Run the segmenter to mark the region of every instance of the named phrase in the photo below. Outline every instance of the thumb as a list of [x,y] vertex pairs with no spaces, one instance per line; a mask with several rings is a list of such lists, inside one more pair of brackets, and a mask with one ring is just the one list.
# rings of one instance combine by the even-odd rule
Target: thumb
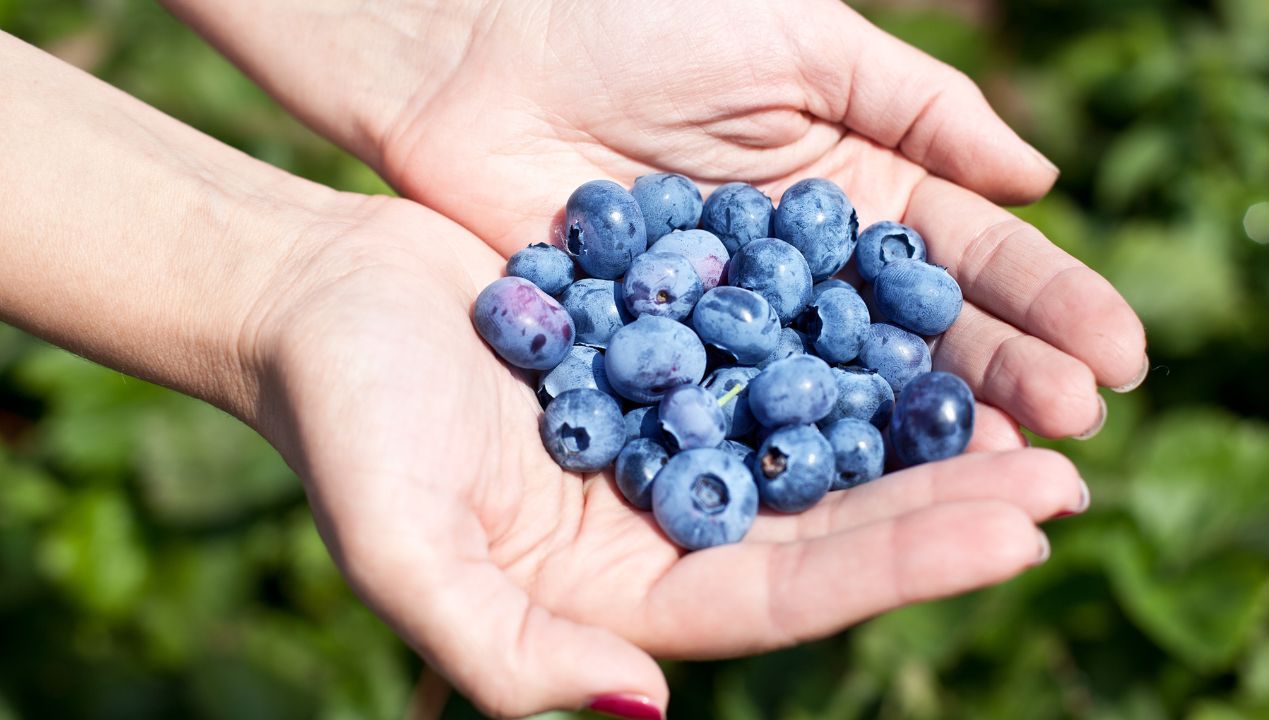
[[1003,204],[1030,202],[1046,194],[1058,177],[1058,169],[1038,151],[1019,137],[992,109],[975,83],[962,73],[881,30],[838,0],[813,0],[819,6],[817,22],[797,21],[790,37],[796,47],[814,114],[834,120],[882,145],[893,148],[926,169]]

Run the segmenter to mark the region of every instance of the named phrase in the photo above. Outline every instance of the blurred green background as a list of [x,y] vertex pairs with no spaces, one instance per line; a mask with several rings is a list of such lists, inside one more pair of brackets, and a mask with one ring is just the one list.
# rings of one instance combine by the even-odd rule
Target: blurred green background
[[[732,662],[668,664],[675,718],[1186,718],[1196,720],[1269,717],[1269,196],[1269,1],[1045,0],[866,2],[861,8],[882,26],[973,75],[1004,115],[1064,169],[1055,193],[1019,213],[1114,282],[1138,310],[1148,328],[1153,369],[1145,388],[1129,396],[1107,395],[1110,422],[1096,440],[1058,445],[1080,464],[1096,498],[1092,512],[1049,525],[1054,557],[1047,565],[996,589],[891,613],[827,640],[784,652]],[[420,664],[345,588],[315,533],[297,482],[269,448],[251,432],[206,406],[100,368],[0,325],[0,718],[400,718]],[[0,25],[257,157],[342,189],[387,192],[372,172],[303,129],[197,39],[146,0],[0,0]],[[459,699],[447,709],[447,718],[476,717]]]

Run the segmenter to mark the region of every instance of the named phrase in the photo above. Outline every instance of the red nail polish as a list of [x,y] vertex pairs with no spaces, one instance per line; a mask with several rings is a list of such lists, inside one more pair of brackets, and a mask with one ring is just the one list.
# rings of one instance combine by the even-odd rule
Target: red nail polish
[[587,705],[587,709],[599,713],[631,720],[662,720],[663,716],[660,709],[647,698],[642,696],[635,696],[610,694],[597,697]]

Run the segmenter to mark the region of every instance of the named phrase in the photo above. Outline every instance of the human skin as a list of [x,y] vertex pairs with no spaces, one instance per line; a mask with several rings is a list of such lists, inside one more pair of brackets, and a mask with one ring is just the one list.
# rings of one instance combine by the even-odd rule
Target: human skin
[[0,319],[115,368],[204,399],[250,424],[274,445],[302,480],[324,541],[356,592],[435,668],[492,716],[519,716],[553,708],[576,708],[615,694],[644,699],[648,708],[664,709],[668,694],[656,657],[723,657],[783,647],[830,634],[884,610],[1001,581],[1047,558],[1047,543],[1035,523],[1087,506],[1087,492],[1072,465],[1054,452],[1021,448],[1009,423],[987,414],[973,454],[896,474],[883,482],[832,496],[805,515],[759,517],[744,543],[683,556],[644,514],[623,503],[609,475],[570,475],[551,463],[537,436],[538,403],[522,374],[497,360],[472,329],[469,312],[477,292],[500,274],[504,259],[462,227],[411,201],[337,193],[270,168],[199,133],[0,32],[0,152],[5,158],[0,200]]

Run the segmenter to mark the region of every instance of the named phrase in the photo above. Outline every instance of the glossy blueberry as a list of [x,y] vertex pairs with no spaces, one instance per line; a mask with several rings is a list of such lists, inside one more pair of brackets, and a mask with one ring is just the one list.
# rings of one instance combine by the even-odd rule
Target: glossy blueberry
[[715,448],[700,448],[682,452],[672,457],[657,475],[653,484],[653,512],[657,523],[674,543],[690,551],[739,541],[747,533],[757,513],[758,493],[750,469],[728,451]]
[[858,226],[856,211],[844,192],[833,182],[820,178],[810,178],[798,182],[788,188],[783,195],[773,217],[773,229],[775,236],[791,244],[804,254],[814,279],[820,281],[830,277],[845,265],[856,245]]
[[657,405],[649,405],[635,408],[626,413],[623,419],[626,432],[627,442],[641,438],[653,440],[664,445],[664,434],[661,427]]
[[669,449],[676,451],[706,447],[717,447],[726,437],[727,423],[722,410],[712,392],[699,385],[681,385],[668,390],[659,402],[659,418]]
[[833,450],[835,458],[835,470],[831,490],[848,489],[880,477],[884,470],[885,452],[882,436],[879,430],[869,422],[852,418],[846,418],[835,422],[821,429]]
[[820,358],[809,355],[797,355],[770,364],[749,385],[749,406],[755,417],[761,424],[772,427],[813,423],[827,415],[836,403],[838,391],[835,379],[829,366]]
[[714,234],[704,230],[686,230],[673,232],[660,238],[648,247],[650,251],[675,253],[687,258],[701,279],[703,289],[707,292],[720,284],[731,255],[723,244]]
[[838,388],[838,398],[832,410],[819,422],[822,427],[845,418],[853,418],[868,422],[879,428],[884,428],[888,422],[894,405],[894,393],[889,383],[873,370],[861,367],[834,367],[832,371]]
[[610,395],[617,396],[607,380],[603,355],[592,347],[581,345],[574,345],[564,359],[553,369],[544,373],[540,378],[537,389],[537,396],[544,407],[556,397],[567,390],[582,388],[595,389]]
[[595,472],[607,467],[617,456],[625,442],[624,422],[618,404],[612,397],[597,390],[585,389],[573,389],[560,394],[547,407],[540,420],[540,435],[543,444],[556,463],[565,469],[580,472]]
[[923,238],[913,229],[900,223],[889,221],[881,221],[868,227],[860,233],[855,254],[857,267],[862,278],[868,282],[872,282],[886,265],[896,260],[910,258],[918,260],[926,260],[926,248]]
[[568,199],[565,211],[566,249],[586,272],[593,277],[612,280],[620,277],[625,273],[634,257],[644,252],[647,245],[646,227],[639,206],[634,197],[617,183],[605,180],[594,180],[579,186]]
[[883,313],[894,323],[919,335],[930,336],[941,334],[951,326],[961,311],[963,301],[960,287],[945,269],[919,260],[901,259],[888,263],[876,278],[874,288],[876,302]]
[[756,188],[745,183],[736,182],[723,185],[716,189],[704,203],[700,227],[715,234],[723,243],[728,251],[734,255],[740,248],[754,240],[769,237],[773,206],[770,198]]
[[870,324],[870,312],[863,300],[854,289],[834,288],[825,291],[806,310],[799,319],[800,328],[821,358],[830,363],[845,363],[857,358]]
[[669,461],[669,455],[665,448],[655,441],[647,439],[636,439],[628,442],[617,457],[615,467],[615,480],[620,493],[636,508],[642,510],[650,510],[652,506],[652,490],[653,482],[657,474]]
[[974,400],[972,392],[966,383],[958,377],[949,373],[935,371],[923,374],[910,381],[896,402],[889,426],[889,439],[896,458],[904,465],[908,466],[950,458],[963,452],[971,439],[974,422]]
[[869,328],[868,335],[860,352],[859,361],[862,366],[878,373],[886,380],[897,397],[911,379],[931,369],[931,356],[929,347],[922,338],[894,325],[883,323],[873,323]]
[[618,330],[610,340],[605,358],[606,370],[610,383],[623,397],[638,403],[651,403],[659,401],[666,391],[678,385],[699,383],[703,376],[707,361],[705,349],[694,332],[680,322],[645,314]]
[[770,355],[755,367],[764,369],[774,362],[793,356],[806,354],[808,344],[804,335],[793,328],[786,327],[781,329],[776,347]]
[[534,243],[514,254],[507,263],[507,275],[527,279],[549,295],[557,296],[575,280],[575,270],[573,260],[568,254],[556,247],[543,243]]
[[718,400],[728,395],[737,387],[742,388],[739,393],[720,406],[726,422],[727,431],[726,435],[730,438],[737,438],[746,436],[755,429],[757,422],[749,407],[749,394],[748,386],[760,372],[756,367],[728,366],[716,369],[703,381],[702,386]]
[[543,370],[551,369],[564,359],[574,343],[574,325],[569,315],[560,304],[529,281],[519,277],[505,277],[494,281],[477,296],[473,309],[474,323],[479,334],[507,362],[521,368]]
[[775,310],[782,324],[789,324],[810,302],[812,284],[811,272],[803,255],[793,246],[781,240],[770,238],[764,238],[750,242],[733,255],[728,271],[728,281],[730,285],[754,291],[763,296]]
[[726,451],[742,461],[747,468],[752,468],[754,459],[756,456],[756,450],[748,445],[733,439],[728,439],[719,445],[719,449]]
[[633,316],[652,315],[681,321],[690,314],[703,292],[701,281],[687,258],[676,254],[651,251],[638,256],[633,261],[624,279],[624,298],[627,309]]
[[814,303],[826,291],[832,289],[846,289],[854,292],[858,292],[854,286],[844,280],[837,278],[832,278],[813,284],[811,302]]
[[781,327],[779,319],[765,298],[757,293],[738,287],[720,286],[704,294],[693,312],[692,325],[704,343],[730,356],[737,364],[754,365],[766,359],[775,349],[780,336]]
[[656,173],[636,178],[630,193],[639,205],[646,229],[649,246],[662,236],[673,231],[696,228],[702,212],[702,198],[699,190],[691,180],[682,175],[671,173]]
[[608,280],[586,278],[575,281],[560,296],[560,302],[572,319],[577,332],[576,343],[606,349],[609,339],[616,330],[634,319],[626,309],[624,298],[624,289],[621,283]]
[[814,425],[794,425],[777,429],[767,437],[759,448],[753,461],[753,474],[763,504],[776,511],[788,513],[801,512],[815,505],[828,492],[835,473],[833,448]]

